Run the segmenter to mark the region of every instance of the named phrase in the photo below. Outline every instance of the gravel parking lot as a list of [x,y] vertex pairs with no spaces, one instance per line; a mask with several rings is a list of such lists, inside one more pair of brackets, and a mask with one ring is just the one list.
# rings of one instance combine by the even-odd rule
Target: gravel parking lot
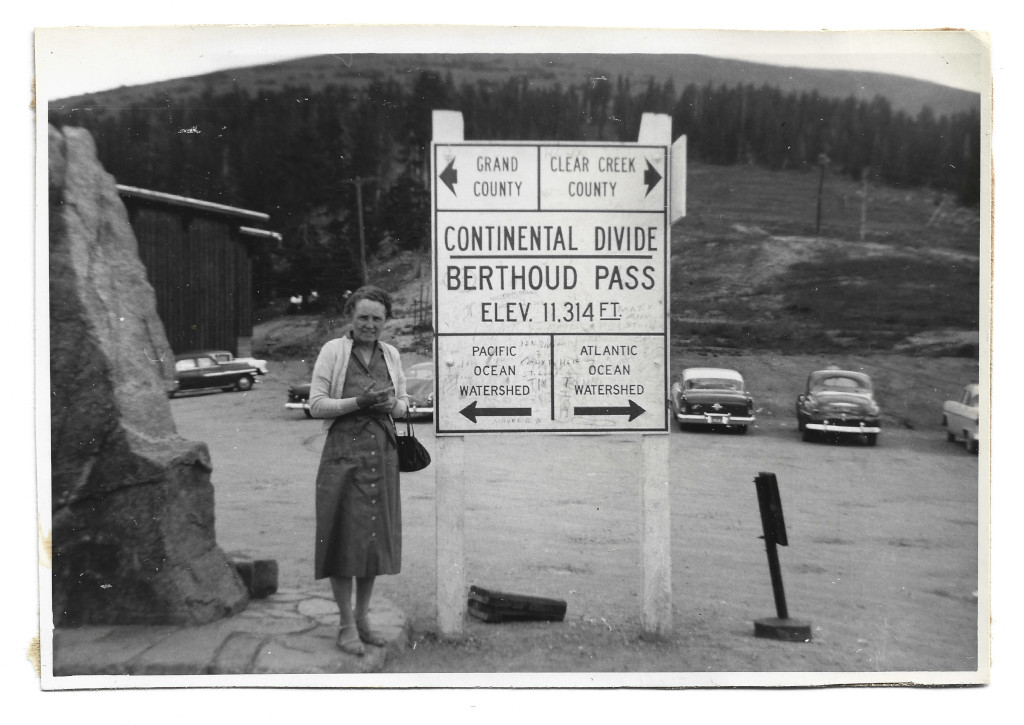
[[[465,463],[475,473],[466,483],[466,560],[468,584],[567,600],[567,620],[556,624],[487,625],[470,619],[462,643],[441,642],[432,634],[435,627],[434,468],[403,476],[404,557],[402,575],[380,578],[378,591],[407,612],[414,629],[413,648],[389,666],[393,672],[738,672],[974,671],[978,666],[979,560],[979,529],[979,458],[946,441],[937,425],[885,429],[875,449],[855,443],[802,443],[786,401],[760,386],[763,395],[778,398],[765,406],[749,435],[670,431],[674,634],[666,643],[646,643],[639,639],[641,573],[639,490],[636,479],[638,444],[630,437],[468,436]],[[218,542],[225,549],[279,560],[282,587],[306,590],[328,586],[312,579],[313,483],[324,434],[319,423],[284,408],[286,386],[309,376],[305,361],[271,362],[271,373],[250,393],[193,394],[170,401],[181,436],[208,443],[213,460]],[[802,645],[754,639],[752,620],[775,615],[753,480],[761,470],[777,474],[791,546],[779,549],[790,614],[813,623],[813,641]],[[955,389],[976,361],[918,362]],[[431,423],[416,426],[428,450],[435,448]],[[792,367],[807,373],[803,360]]]

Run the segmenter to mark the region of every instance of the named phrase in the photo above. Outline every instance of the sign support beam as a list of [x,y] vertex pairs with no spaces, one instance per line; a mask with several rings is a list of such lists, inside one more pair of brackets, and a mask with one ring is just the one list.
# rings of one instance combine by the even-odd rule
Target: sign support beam
[[[467,609],[467,578],[465,568],[464,539],[465,519],[465,448],[463,436],[437,437],[437,455],[433,470],[435,478],[436,566],[437,623],[439,634],[446,638],[456,638],[462,635]],[[436,142],[460,142],[464,140],[464,121],[460,111],[435,110],[432,114],[432,135]],[[435,331],[438,326],[438,311],[435,304],[433,311],[433,324]],[[434,360],[439,359],[435,336]]]
[[435,485],[437,622],[439,634],[446,638],[456,638],[462,634],[467,610],[467,594],[468,590],[464,549],[465,509],[465,445],[463,436],[436,437],[437,453],[433,467],[435,474]]
[[[671,545],[671,519],[669,489],[669,437],[665,435],[643,435],[641,444],[644,464],[641,488],[643,599],[641,622],[642,636],[650,640],[668,637],[672,630]],[[638,136],[638,143],[672,146],[671,130],[671,117],[664,114],[643,113]],[[670,199],[671,217],[676,217],[677,210],[685,214],[685,206],[676,202],[679,192],[673,188]],[[665,238],[666,247],[670,245],[670,229],[666,229]],[[683,163],[678,166],[670,161],[670,169],[683,168]],[[669,329],[669,322],[666,318],[665,329]],[[677,173],[673,169],[671,178],[675,178]]]

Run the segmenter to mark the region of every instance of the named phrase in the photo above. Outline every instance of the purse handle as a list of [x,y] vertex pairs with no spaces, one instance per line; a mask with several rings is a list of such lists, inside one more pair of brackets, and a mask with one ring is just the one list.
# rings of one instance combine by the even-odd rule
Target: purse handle
[[[405,420],[407,428],[406,436],[415,437],[413,427],[410,419],[407,414]],[[397,435],[397,425],[396,425],[393,417],[389,414],[392,424],[395,429]]]

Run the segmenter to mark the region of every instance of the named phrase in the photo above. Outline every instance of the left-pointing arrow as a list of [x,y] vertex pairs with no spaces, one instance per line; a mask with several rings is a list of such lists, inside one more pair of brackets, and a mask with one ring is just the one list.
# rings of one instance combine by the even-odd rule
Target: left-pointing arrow
[[491,416],[528,416],[532,415],[532,408],[477,408],[477,401],[474,401],[459,412],[464,416],[471,421],[476,423],[476,417]]
[[647,162],[647,168],[644,172],[644,181],[643,183],[647,185],[647,190],[645,197],[651,192],[662,178],[660,174],[648,160]]
[[439,176],[442,181],[450,190],[454,195],[456,193],[454,186],[458,181],[458,172],[453,167],[455,159],[453,157]]
[[590,407],[574,406],[574,414],[580,416],[611,415],[628,415],[630,422],[647,411],[630,399],[627,406],[594,406]]

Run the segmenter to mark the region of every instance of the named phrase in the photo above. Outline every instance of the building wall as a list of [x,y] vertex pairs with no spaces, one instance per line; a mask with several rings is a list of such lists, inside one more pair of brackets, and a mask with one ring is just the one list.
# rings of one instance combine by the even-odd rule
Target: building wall
[[139,246],[139,255],[146,267],[148,279],[156,294],[157,307],[173,351],[177,353],[197,349],[226,349],[238,355],[238,338],[252,338],[252,263],[249,249],[238,232],[239,221],[235,218],[124,198]]

